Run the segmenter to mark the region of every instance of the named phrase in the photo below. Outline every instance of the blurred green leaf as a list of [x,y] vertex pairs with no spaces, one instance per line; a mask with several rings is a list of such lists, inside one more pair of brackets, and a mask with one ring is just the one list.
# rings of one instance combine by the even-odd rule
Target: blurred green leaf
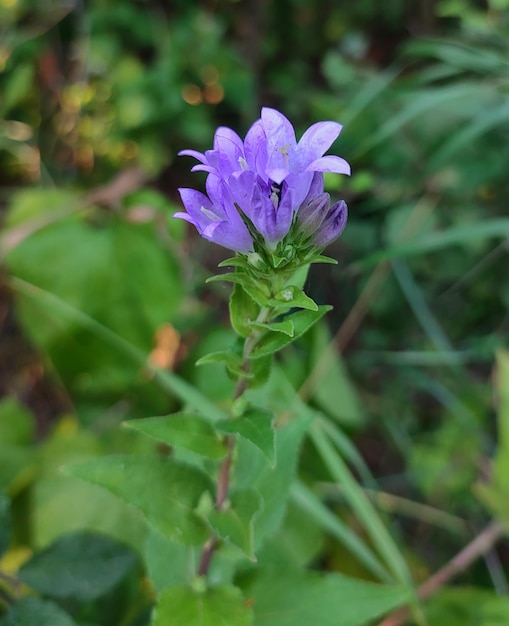
[[359,426],[365,421],[364,413],[358,393],[350,378],[346,367],[339,353],[335,348],[330,335],[325,324],[321,323],[315,326],[311,334],[310,371],[313,372],[315,367],[319,373],[314,380],[313,389],[311,398],[319,408],[342,424],[354,427]]
[[9,498],[4,494],[0,492],[0,556],[8,549],[11,535],[11,507]]
[[427,621],[434,626],[505,626],[509,621],[509,599],[490,590],[471,587],[469,588],[448,588],[442,590],[424,606],[424,610]]
[[213,587],[205,591],[196,590],[190,586],[179,585],[170,587],[160,594],[153,615],[151,626],[167,626],[171,624],[178,626],[217,626],[221,625],[236,626],[252,626],[252,611],[245,603],[240,590],[232,586],[223,586]]
[[131,549],[106,536],[84,532],[62,536],[46,549],[37,553],[23,565],[18,574],[20,579],[37,591],[52,598],[72,598],[82,601],[90,601],[104,595],[122,580],[137,562],[137,557]]
[[140,403],[146,393],[145,403],[156,411],[163,405],[162,398],[139,379],[139,366],[125,359],[117,352],[110,349],[92,328],[85,328],[76,317],[62,316],[36,288],[47,291],[70,306],[89,316],[148,354],[152,350],[157,329],[175,314],[180,303],[182,286],[177,264],[156,242],[155,233],[150,225],[131,224],[111,215],[100,225],[93,225],[76,218],[62,219],[35,233],[11,251],[6,260],[12,274],[36,287],[30,297],[17,293],[18,309],[23,326],[36,345],[48,355],[74,400],[79,403],[97,402],[101,406],[109,405],[121,390],[132,389],[132,404]]
[[27,597],[16,603],[0,621],[0,626],[77,626],[76,622],[56,604],[50,601],[36,598]]
[[11,398],[4,398],[0,403],[0,445],[16,445],[20,446],[33,444],[35,436],[35,425],[33,416],[27,409],[15,400]]
[[35,450],[33,446],[35,435],[35,426],[34,419],[30,412],[15,400],[10,398],[5,398],[0,403],[0,489],[18,490],[25,486],[34,477],[35,469]]
[[126,426],[173,447],[181,447],[206,457],[214,459],[219,459],[226,455],[227,449],[222,443],[216,431],[210,422],[197,415],[186,413],[178,413],[166,416],[145,418],[123,422]]
[[356,263],[359,267],[363,268],[371,266],[384,260],[417,255],[450,247],[454,245],[465,245],[487,238],[506,238],[509,234],[509,219],[504,218],[486,220],[476,223],[462,224],[448,228],[444,230],[430,233],[422,237],[413,237],[411,243],[392,246],[369,256]]
[[4,84],[2,91],[2,97],[0,100],[0,114],[4,116],[9,113],[11,109],[18,105],[24,98],[28,96],[33,86],[34,74],[34,68],[32,64],[26,62],[24,63],[19,63],[8,76],[7,80]]
[[404,588],[378,585],[350,578],[337,574],[322,575],[287,569],[268,568],[259,570],[248,583],[244,592],[254,599],[255,617],[253,626],[273,626],[276,614],[278,626],[307,626],[312,623],[322,626],[364,626],[368,622],[388,612],[409,600],[409,593]]
[[138,509],[143,513],[148,522],[170,539],[195,546],[206,541],[208,534],[206,525],[195,511],[199,499],[204,492],[212,489],[207,475],[196,469],[167,459],[137,455],[116,455],[65,467],[65,473],[102,487]]

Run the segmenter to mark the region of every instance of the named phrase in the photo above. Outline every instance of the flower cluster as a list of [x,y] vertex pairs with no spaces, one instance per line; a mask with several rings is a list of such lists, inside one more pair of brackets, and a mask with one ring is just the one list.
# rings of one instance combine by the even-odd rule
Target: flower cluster
[[223,127],[217,129],[214,139],[214,148],[203,153],[187,149],[178,154],[196,158],[199,162],[191,171],[207,171],[206,195],[194,189],[183,188],[179,190],[186,212],[175,213],[175,217],[185,219],[196,227],[201,236],[222,246],[241,253],[258,252],[262,249],[274,251],[280,242],[291,243],[297,241],[316,250],[322,249],[341,234],[347,220],[347,208],[344,200],[331,205],[329,195],[324,193],[323,172],[350,174],[350,165],[338,156],[324,155],[340,134],[342,126],[334,121],[322,122],[312,125],[297,143],[292,125],[284,115],[272,108],[263,108],[260,119],[253,124],[243,141],[233,130]]

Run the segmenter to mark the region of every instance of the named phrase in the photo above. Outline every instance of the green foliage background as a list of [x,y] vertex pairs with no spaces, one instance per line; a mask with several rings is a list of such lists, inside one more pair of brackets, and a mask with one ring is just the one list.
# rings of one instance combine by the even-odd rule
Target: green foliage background
[[[178,546],[146,527],[137,512],[95,486],[61,473],[60,467],[112,454],[168,454],[168,448],[140,435],[141,426],[120,430],[121,421],[191,409],[222,419],[234,385],[217,364],[194,367],[198,358],[229,346],[228,287],[204,281],[228,253],[205,242],[171,216],[179,207],[177,187],[198,184],[186,159],[175,159],[180,148],[209,149],[216,126],[227,125],[244,134],[263,105],[275,106],[291,119],[299,132],[317,120],[338,120],[345,128],[334,149],[352,164],[352,178],[327,176],[328,192],[349,202],[350,218],[345,234],[328,251],[340,264],[313,267],[306,289],[320,303],[335,305],[326,320],[280,354],[278,372],[258,398],[313,424],[306,437],[298,422],[275,442],[262,439],[261,450],[246,442],[244,466],[239,461],[238,489],[254,487],[275,505],[251,515],[255,529],[266,542],[259,553],[260,578],[248,569],[232,581],[237,554],[222,553],[204,624],[214,625],[225,610],[235,624],[251,623],[252,613],[233,585],[235,581],[254,602],[255,625],[270,626],[274,595],[283,623],[364,624],[406,600],[394,587],[364,614],[335,623],[338,593],[362,603],[369,587],[351,587],[346,575],[386,583],[424,582],[493,519],[509,522],[508,356],[509,306],[508,254],[509,216],[509,1],[454,0],[335,3],[325,0],[154,1],[98,0],[83,2],[0,0],[0,108],[1,254],[0,449],[0,624],[70,625],[148,625],[156,592],[164,591],[154,623],[164,624],[168,612],[192,622],[196,596],[178,572],[194,571],[195,548]],[[434,626],[508,624],[507,550],[502,547],[460,574],[458,582],[424,605],[424,619]],[[241,520],[240,549],[253,556],[249,526]],[[276,453],[286,469],[275,484],[267,467]],[[313,603],[291,611],[303,590],[313,590]],[[190,503],[203,486],[190,468]],[[72,569],[75,587],[60,582],[65,567]],[[176,460],[198,464],[192,450]],[[154,491],[165,497],[164,485],[153,484]],[[303,568],[331,574],[326,580]],[[219,530],[232,520],[213,520]],[[8,614],[12,593],[18,601]]]

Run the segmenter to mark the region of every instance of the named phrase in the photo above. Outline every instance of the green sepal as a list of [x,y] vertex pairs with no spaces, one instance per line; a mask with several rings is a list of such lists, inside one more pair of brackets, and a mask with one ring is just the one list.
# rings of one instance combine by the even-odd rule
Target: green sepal
[[332,264],[337,265],[338,263],[337,259],[336,259],[322,255],[317,255],[319,256],[313,257],[311,258],[309,262],[312,263]]
[[153,417],[131,420],[123,422],[124,426],[138,431],[171,447],[182,448],[208,458],[217,459],[223,458],[226,454],[227,450],[211,423],[204,418],[194,414],[182,412],[160,417]]
[[240,548],[251,561],[257,561],[254,552],[254,520],[263,507],[263,500],[259,492],[252,488],[248,488],[233,493],[223,509],[219,510],[214,508],[209,513],[206,519],[220,538],[233,544]]
[[229,304],[231,323],[235,331],[240,335],[247,338],[251,335],[251,329],[249,323],[257,318],[259,311],[259,307],[246,291],[241,284],[235,284],[230,299]]
[[259,328],[257,329],[273,332],[282,333],[289,336],[289,337],[293,337],[295,331],[293,323],[290,319],[286,319],[280,322],[264,323],[255,321],[249,323],[249,327]]
[[307,309],[313,311],[318,311],[318,305],[298,287],[293,285],[286,286],[280,291],[268,302],[269,306],[288,309],[293,308],[298,308]]
[[294,334],[293,338],[281,333],[270,333],[263,337],[251,353],[249,358],[256,359],[276,352],[290,343],[305,333],[310,328],[327,312],[333,308],[327,305],[321,305],[317,311],[307,310],[297,311],[286,318],[294,323]]
[[218,431],[230,434],[237,434],[248,440],[254,445],[259,448],[274,467],[276,462],[275,445],[275,434],[273,424],[273,413],[259,409],[249,409],[239,418],[218,421],[215,425]]

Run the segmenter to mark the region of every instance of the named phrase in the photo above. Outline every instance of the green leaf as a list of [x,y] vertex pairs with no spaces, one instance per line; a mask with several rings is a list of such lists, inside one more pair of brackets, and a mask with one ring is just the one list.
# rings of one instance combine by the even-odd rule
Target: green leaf
[[468,587],[466,588],[446,588],[442,590],[425,604],[423,608],[427,622],[431,626],[506,626],[509,622],[509,598],[487,589]]
[[11,523],[10,500],[6,495],[0,493],[0,556],[7,550],[10,542],[11,532]]
[[196,569],[200,556],[201,547],[188,546],[169,540],[153,528],[149,528],[143,548],[143,560],[147,568],[148,575],[157,592],[160,592],[171,585],[189,583],[196,577]]
[[332,537],[341,543],[352,554],[373,574],[382,582],[391,582],[390,575],[372,551],[346,523],[342,521],[340,517],[331,511],[313,491],[302,482],[295,482],[291,489],[292,500],[297,503],[302,510],[306,511],[315,522]]
[[178,413],[165,416],[139,419],[123,422],[124,425],[138,431],[172,447],[183,448],[212,459],[219,459],[225,456],[227,451],[211,423],[198,415],[186,413]]
[[302,335],[318,321],[326,313],[333,307],[327,306],[320,306],[317,311],[307,310],[298,311],[285,318],[294,324],[294,336],[290,337],[281,333],[272,333],[263,337],[254,349],[250,356],[251,358],[256,359],[278,351]]
[[274,626],[277,615],[277,626],[307,626],[314,624],[321,626],[365,626],[367,622],[381,616],[409,600],[409,593],[405,588],[378,585],[350,578],[337,574],[320,575],[292,569],[267,568],[259,570],[245,590],[246,595],[253,598],[254,602],[255,617],[253,626]]
[[197,366],[213,363],[224,363],[229,367],[233,369],[240,368],[242,361],[241,356],[231,351],[224,350],[210,353],[200,358],[196,363]]
[[251,560],[255,560],[254,549],[254,522],[255,518],[263,506],[263,501],[259,493],[253,489],[245,489],[233,493],[227,506],[219,511],[215,508],[211,510],[207,517],[210,524],[219,537],[224,540],[227,540],[239,547]]
[[454,245],[461,245],[487,238],[505,238],[509,233],[509,218],[499,218],[497,219],[486,219],[481,222],[475,222],[453,226],[442,231],[435,232],[419,237],[415,237],[407,244],[395,245],[366,257],[354,265],[360,269],[369,267],[384,260],[396,258],[413,256],[450,247]]
[[310,431],[310,437],[333,479],[341,486],[344,496],[366,531],[397,582],[411,587],[411,577],[405,560],[397,543],[391,535],[364,491],[358,483],[341,457],[333,447],[319,423],[315,421]]
[[494,481],[503,489],[505,493],[509,496],[509,351],[500,350],[497,354],[496,385],[498,396],[498,447],[494,463],[493,474]]
[[184,465],[167,458],[147,457],[139,455],[115,455],[64,467],[65,473],[103,487],[112,493],[141,511],[149,523],[170,539],[192,545],[204,543],[208,537],[207,526],[194,510],[204,492],[211,489],[209,478],[202,472],[195,468]]
[[216,423],[217,429],[223,432],[231,434],[238,434],[248,440],[260,449],[272,465],[276,463],[275,450],[275,436],[273,424],[273,413],[259,409],[249,409],[239,418],[224,420]]
[[13,399],[9,398],[5,398],[0,403],[0,441],[3,446],[8,444],[21,446],[33,443],[35,439],[35,425],[33,416],[26,408]]
[[[140,349],[133,343],[84,312],[80,309],[73,306],[50,291],[44,290],[18,278],[11,278],[10,283],[13,288],[29,300],[33,300],[41,310],[46,311],[53,319],[57,318],[78,327],[85,329],[103,343],[110,353],[112,346],[118,355],[136,365],[136,372],[147,366],[148,353]],[[197,410],[201,415],[212,420],[223,419],[226,415],[215,403],[211,401],[194,386],[172,372],[166,370],[154,368],[152,371],[154,375],[154,381],[163,389],[170,394],[174,394]]]
[[27,597],[16,603],[0,621],[0,626],[77,626],[76,622],[56,604],[53,602],[36,598]]
[[12,495],[23,488],[33,479],[36,472],[35,461],[35,449],[33,445],[35,438],[35,423],[32,414],[23,406],[15,400],[10,398],[5,398],[0,403],[0,490],[5,489]]
[[252,626],[252,609],[247,606],[239,589],[232,586],[218,586],[203,591],[197,590],[190,586],[180,585],[170,587],[161,593],[154,611],[151,626]]
[[[175,317],[180,304],[183,286],[177,261],[157,243],[157,237],[153,225],[128,222],[112,212],[96,222],[88,217],[95,214],[92,209],[86,220],[77,215],[63,218],[37,231],[8,253],[6,263],[12,275],[24,281],[25,290],[15,283],[18,316],[31,341],[47,355],[79,412],[85,407],[94,414],[101,413],[113,404],[122,392],[126,394],[133,414],[156,414],[168,407],[168,398],[157,388],[158,378],[139,377],[140,365],[105,343],[103,335],[96,325],[83,323],[84,316],[92,319],[143,354],[143,366],[147,367],[147,358],[154,347],[154,338],[159,327]],[[46,196],[31,189],[31,194],[45,207]],[[68,314],[74,310],[79,314]]]
[[302,289],[294,285],[288,285],[275,295],[273,299],[269,300],[269,305],[274,306],[281,307],[282,304],[289,308],[299,308],[308,309],[312,311],[318,311],[318,306],[311,298],[306,295]]
[[[299,451],[303,437],[312,419],[309,414],[298,413],[291,417],[289,422],[279,426],[275,431],[275,456],[277,463],[273,466],[262,451],[245,438],[240,438],[238,442],[238,455],[233,478],[233,489],[255,488],[261,495],[265,506],[255,519],[255,547],[259,547],[267,537],[274,534],[279,528],[284,518],[291,485],[295,477]],[[286,404],[289,391],[287,381],[275,371],[268,385],[258,392],[258,395],[269,396],[271,386],[275,388],[282,403]]]
[[340,355],[332,342],[330,335],[325,324],[321,323],[315,326],[311,334],[311,366],[310,383],[305,384],[312,387],[306,397],[311,397],[317,406],[340,423],[353,427],[359,427],[364,421],[365,417],[359,396],[355,387],[349,377],[348,372]]
[[293,338],[295,331],[293,322],[289,319],[286,319],[280,322],[264,323],[254,321],[249,323],[249,326],[262,330],[281,333]]
[[78,532],[60,538],[43,551],[37,553],[19,570],[19,578],[34,589],[47,596],[58,599],[68,599],[72,598],[82,601],[89,601],[101,597],[118,584],[134,566],[137,561],[136,554],[126,546],[106,536],[87,532]]
[[263,357],[252,360],[251,365],[251,373],[254,377],[250,379],[249,385],[250,389],[264,385],[269,378],[272,368],[274,358],[272,354],[270,354]]
[[485,505],[496,517],[507,525],[509,521],[509,350],[500,350],[497,354],[496,379],[496,386],[498,397],[498,446],[493,463],[492,481],[488,484],[482,483],[475,485],[475,491]]
[[206,281],[206,283],[222,281],[231,282],[242,287],[255,303],[262,307],[267,306],[269,299],[269,295],[268,290],[262,290],[261,284],[255,285],[250,277],[239,272],[240,273],[228,273],[210,277]]
[[231,323],[235,331],[243,337],[248,337],[251,333],[249,322],[256,320],[259,312],[259,308],[255,301],[250,296],[241,285],[235,284],[231,295],[229,304]]

